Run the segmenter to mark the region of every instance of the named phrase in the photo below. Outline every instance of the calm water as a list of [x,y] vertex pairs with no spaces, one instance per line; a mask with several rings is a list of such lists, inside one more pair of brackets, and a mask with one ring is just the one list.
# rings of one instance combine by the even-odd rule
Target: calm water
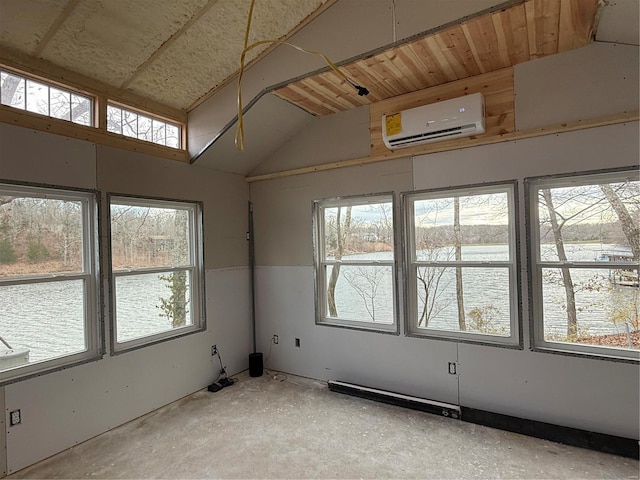
[[[0,288],[0,334],[13,348],[24,347],[30,349],[30,361],[37,361],[78,352],[85,349],[83,330],[83,281],[67,281],[5,287]],[[117,283],[117,293],[120,307],[118,313],[119,325],[118,340],[123,341],[168,330],[171,326],[170,320],[160,316],[161,311],[158,307],[160,297],[169,298],[170,292],[166,283],[153,274],[119,277]],[[16,299],[20,299],[20,303],[28,309],[20,309]]]
[[[592,269],[571,269],[575,290],[579,331],[587,335],[624,333],[624,325],[613,323],[610,319],[615,310],[640,302],[638,288],[613,287],[608,279],[608,270]],[[480,268],[464,267],[463,274],[464,308],[467,313],[467,323],[470,330],[469,310],[483,311],[490,319],[491,332],[497,334],[507,334],[511,308],[508,295],[509,283],[509,273],[507,268]],[[339,317],[347,319],[365,319],[382,323],[391,323],[393,313],[393,284],[390,273],[379,280],[375,298],[375,320],[371,314],[371,298],[365,294],[372,291],[368,282],[354,285],[341,274],[347,268],[343,265],[336,289],[336,304]],[[559,269],[550,269],[544,272],[543,288],[546,301],[544,305],[545,336],[565,336],[567,328],[565,291],[559,276]],[[432,312],[429,323],[429,328],[458,331],[456,292],[454,268],[446,268],[442,274],[436,294],[437,306]],[[464,261],[492,260],[497,261],[508,261],[508,249],[503,245],[463,246],[462,255]],[[570,244],[565,246],[570,260],[594,260],[604,251],[613,249],[614,245],[588,244]],[[391,259],[390,252],[374,254],[345,256],[345,260],[368,258]],[[544,260],[557,260],[554,245],[543,245],[542,254]],[[419,252],[419,258],[427,259],[426,252]],[[418,298],[418,304],[422,307],[423,301]]]
[[[37,361],[84,350],[83,323],[83,285],[81,280],[6,287],[0,288],[0,335],[14,347],[30,348],[30,360]],[[390,268],[378,269],[342,266],[336,292],[336,303],[340,318],[373,319],[377,322],[390,323],[394,317],[393,282]],[[127,340],[171,329],[170,321],[161,315],[159,298],[168,298],[170,293],[166,283],[153,274],[118,278],[116,290],[120,303],[118,340]],[[607,271],[573,269],[572,273],[577,292],[579,328],[589,334],[624,333],[624,327],[609,320],[612,311],[638,299],[638,288],[612,287],[607,279]],[[500,268],[465,268],[463,272],[465,299],[465,311],[490,307],[493,329],[497,332],[508,326],[510,309],[507,292],[508,270]],[[545,272],[544,294],[548,300],[544,306],[545,334],[563,335],[566,330],[565,296],[563,286],[556,279],[557,272]],[[431,316],[430,327],[457,330],[457,306],[455,300],[455,269],[447,269],[441,277],[438,302],[443,308]],[[482,258],[505,259],[505,246],[463,246],[463,257],[467,260]],[[613,246],[595,244],[567,245],[569,255],[575,259],[593,260],[603,251]],[[389,253],[374,254],[380,259],[389,258]],[[357,255],[350,258],[363,258]]]

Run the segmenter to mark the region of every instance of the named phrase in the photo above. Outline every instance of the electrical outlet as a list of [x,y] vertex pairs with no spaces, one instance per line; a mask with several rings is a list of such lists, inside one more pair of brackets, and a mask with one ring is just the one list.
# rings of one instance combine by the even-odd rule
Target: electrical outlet
[[278,344],[279,342],[279,338],[277,334],[274,334],[272,338],[274,344]]
[[218,351],[217,349],[217,345],[212,345],[211,350],[211,355],[213,356],[217,355]]
[[454,362],[449,362],[448,365],[448,373],[452,375],[456,375],[457,373],[457,364]]
[[21,424],[21,410],[19,409],[10,412],[10,426],[14,426],[20,424]]

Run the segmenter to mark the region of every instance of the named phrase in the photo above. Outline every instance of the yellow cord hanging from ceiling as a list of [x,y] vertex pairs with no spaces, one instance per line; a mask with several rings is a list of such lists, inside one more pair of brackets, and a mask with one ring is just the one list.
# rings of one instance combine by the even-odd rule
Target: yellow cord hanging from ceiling
[[265,40],[257,41],[249,45],[248,41],[255,0],[251,0],[247,21],[244,39],[243,49],[241,53],[240,66],[238,77],[237,97],[238,117],[235,139],[235,145],[237,150],[244,151],[244,132],[243,113],[242,90],[242,84],[245,68],[245,58],[247,53],[258,46],[268,44],[287,45],[303,53],[320,56],[331,69],[341,78],[355,88],[360,96],[368,95],[369,91],[355,82],[344,74],[323,52],[308,50],[288,42],[280,40]]

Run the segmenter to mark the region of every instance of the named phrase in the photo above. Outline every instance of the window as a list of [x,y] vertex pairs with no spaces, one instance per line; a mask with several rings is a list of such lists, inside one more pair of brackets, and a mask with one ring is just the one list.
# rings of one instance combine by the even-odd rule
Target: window
[[0,381],[5,382],[68,365],[98,358],[101,349],[98,325],[96,238],[97,227],[95,202],[93,193],[0,184],[0,306]]
[[112,104],[107,105],[107,131],[149,142],[167,146],[172,148],[181,149],[181,127],[177,125],[147,114],[138,113]]
[[33,79],[29,77],[5,70],[0,70],[0,95],[2,104],[53,118],[69,121],[77,124],[89,126],[93,126],[93,99],[88,96]]
[[639,359],[640,343],[638,265],[640,258],[640,183],[637,169],[553,178],[525,179],[530,212],[529,232],[531,254],[533,339],[535,348],[621,358]]
[[403,195],[406,232],[406,254],[407,328],[409,334],[467,341],[513,345],[519,345],[516,231],[514,200],[515,196],[515,183],[407,193]]
[[353,197],[318,201],[314,203],[315,240],[316,252],[315,265],[316,275],[316,323],[397,332],[395,300],[395,274],[393,196],[389,194],[362,197]]
[[116,352],[133,348],[204,329],[202,237],[201,230],[201,209],[199,204],[193,203],[112,196],[110,200],[110,223],[113,309],[112,351]]

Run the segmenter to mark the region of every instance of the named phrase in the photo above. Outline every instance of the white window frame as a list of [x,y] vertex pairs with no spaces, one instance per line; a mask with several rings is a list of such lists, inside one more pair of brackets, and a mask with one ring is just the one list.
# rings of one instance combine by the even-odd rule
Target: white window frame
[[[397,278],[397,244],[395,232],[396,228],[394,193],[382,193],[365,195],[340,197],[313,201],[313,228],[315,295],[316,324],[387,333],[399,334],[399,326],[397,316],[398,309]],[[391,203],[393,215],[393,260],[342,260],[338,262],[326,258],[324,245],[325,233],[325,221],[324,212],[326,208],[370,205],[380,203]],[[339,263],[343,266],[390,266],[392,272],[393,322],[388,324],[356,319],[337,318],[328,316],[326,271],[327,267]]]
[[24,275],[0,278],[0,286],[24,285],[51,282],[61,282],[80,279],[84,284],[84,337],[86,347],[84,351],[12,368],[0,373],[0,385],[6,384],[102,358],[104,350],[98,297],[99,291],[99,262],[97,253],[99,249],[98,230],[98,210],[95,192],[84,190],[68,190],[60,188],[18,184],[0,183],[0,192],[14,196],[80,202],[82,206],[82,220],[83,238],[82,253],[83,271],[72,273],[55,273]]
[[[522,331],[520,305],[519,257],[517,191],[517,181],[485,184],[407,192],[401,195],[404,226],[404,253],[406,330],[407,336],[411,336],[478,344],[522,349]],[[454,260],[440,261],[418,261],[416,253],[416,240],[414,220],[415,216],[414,206],[416,201],[427,199],[449,198],[459,196],[471,196],[493,193],[507,193],[510,224],[509,229],[509,261],[458,261]],[[505,336],[479,333],[418,327],[417,270],[419,266],[493,268],[497,267],[508,269],[509,286],[510,336]]]
[[[203,242],[203,208],[201,202],[147,198],[117,194],[108,194],[109,228],[109,252],[111,311],[111,334],[110,338],[111,354],[114,355],[150,345],[206,330],[205,309]],[[114,270],[112,266],[111,227],[111,204],[121,204],[146,208],[175,208],[189,211],[189,237],[188,244],[190,251],[190,264],[171,267],[157,267]],[[189,313],[192,320],[192,324],[121,342],[117,341],[118,326],[117,313],[116,278],[128,276],[148,274],[169,274],[178,271],[185,271],[190,272],[189,292]]]
[[630,266],[629,262],[614,262],[582,261],[569,260],[565,262],[555,261],[540,261],[540,227],[538,203],[540,190],[544,188],[557,188],[605,183],[614,183],[632,179],[638,181],[638,166],[621,169],[578,173],[574,174],[525,178],[525,194],[527,206],[527,229],[530,284],[529,288],[530,304],[530,322],[532,351],[548,352],[602,359],[636,362],[640,361],[640,351],[611,347],[545,340],[544,333],[542,278],[542,268],[560,268],[564,266],[571,268],[606,269]]

